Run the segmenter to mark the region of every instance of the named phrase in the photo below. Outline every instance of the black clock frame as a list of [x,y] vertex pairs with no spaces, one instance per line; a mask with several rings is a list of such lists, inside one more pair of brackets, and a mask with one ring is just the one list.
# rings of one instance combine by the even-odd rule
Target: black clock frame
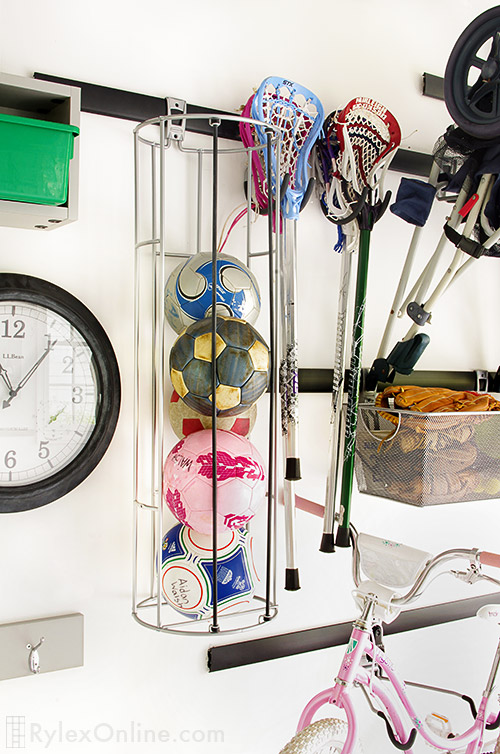
[[40,507],[60,498],[75,488],[93,471],[104,455],[113,437],[119,415],[121,399],[121,385],[118,363],[111,343],[103,327],[89,309],[69,292],[48,281],[27,275],[14,273],[0,273],[0,301],[12,300],[39,305],[54,312],[69,321],[85,339],[91,351],[97,384],[98,399],[95,427],[81,451],[65,466],[50,476],[35,482],[13,486],[0,486],[0,513],[9,513],[25,511]]

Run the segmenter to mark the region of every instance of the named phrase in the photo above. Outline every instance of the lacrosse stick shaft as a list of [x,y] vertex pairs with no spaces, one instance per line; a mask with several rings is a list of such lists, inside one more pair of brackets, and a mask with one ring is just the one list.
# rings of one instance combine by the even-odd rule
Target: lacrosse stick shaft
[[326,483],[325,506],[323,524],[323,533],[320,546],[320,552],[334,552],[334,528],[335,506],[339,465],[339,451],[341,444],[343,391],[348,303],[352,265],[352,251],[347,251],[344,243],[340,279],[335,354],[332,393],[330,426],[328,473]]
[[284,345],[285,349],[283,365],[286,376],[284,404],[286,408],[286,414],[283,418],[283,425],[286,438],[286,461],[285,478],[291,481],[300,480],[300,461],[298,455],[298,374],[297,351],[297,315],[295,303],[297,274],[296,269],[297,262],[296,257],[297,223],[293,221],[286,221],[284,232],[284,264],[283,268],[284,286],[283,316],[284,322]]
[[339,522],[335,542],[338,547],[350,547],[349,534],[350,513],[354,470],[355,447],[361,373],[362,348],[367,285],[370,239],[370,230],[362,227],[360,235],[354,309],[354,315],[347,407],[344,437],[344,448],[339,513]]
[[285,220],[281,244],[282,254],[281,277],[282,305],[282,338],[283,354],[280,372],[280,386],[282,401],[282,427],[285,470],[284,491],[286,555],[285,589],[292,591],[300,588],[298,571],[295,554],[296,547],[295,526],[295,501],[294,482],[300,479],[300,461],[298,455],[298,378],[295,299],[296,293],[296,253],[297,225],[296,221]]

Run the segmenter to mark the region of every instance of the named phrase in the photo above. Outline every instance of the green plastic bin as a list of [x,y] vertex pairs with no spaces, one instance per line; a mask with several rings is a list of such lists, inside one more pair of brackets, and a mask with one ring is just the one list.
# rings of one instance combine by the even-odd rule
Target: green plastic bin
[[0,113],[0,199],[47,205],[60,205],[66,203],[68,190],[69,161],[73,158],[74,139],[80,131],[76,126],[16,116]]

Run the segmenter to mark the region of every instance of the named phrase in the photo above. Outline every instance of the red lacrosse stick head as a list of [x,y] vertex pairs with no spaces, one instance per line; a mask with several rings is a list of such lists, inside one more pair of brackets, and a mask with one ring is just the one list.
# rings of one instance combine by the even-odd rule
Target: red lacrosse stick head
[[357,97],[349,102],[337,117],[336,132],[339,143],[339,167],[343,178],[351,182],[356,192],[360,193],[364,187],[374,188],[378,184],[377,171],[387,167],[401,141],[401,132],[397,120],[385,106],[368,97]]

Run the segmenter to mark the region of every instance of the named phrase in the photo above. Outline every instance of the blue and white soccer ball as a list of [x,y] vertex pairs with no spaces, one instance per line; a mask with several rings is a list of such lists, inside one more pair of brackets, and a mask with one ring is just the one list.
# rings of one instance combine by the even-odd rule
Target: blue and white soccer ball
[[[177,524],[164,535],[162,546],[162,591],[169,605],[184,616],[198,620],[211,614],[213,610],[212,541],[211,535],[203,535],[182,524]],[[217,561],[217,605],[221,612],[242,610],[250,605],[258,578],[255,569],[252,552],[252,537],[243,529],[236,529],[218,536]]]
[[[212,254],[204,252],[193,256],[175,268],[169,277],[165,289],[165,315],[172,328],[178,333],[194,322],[210,316],[212,300]],[[216,308],[219,315],[244,319],[253,325],[260,311],[261,301],[258,284],[254,275],[244,263],[230,255],[219,253],[217,257]]]

